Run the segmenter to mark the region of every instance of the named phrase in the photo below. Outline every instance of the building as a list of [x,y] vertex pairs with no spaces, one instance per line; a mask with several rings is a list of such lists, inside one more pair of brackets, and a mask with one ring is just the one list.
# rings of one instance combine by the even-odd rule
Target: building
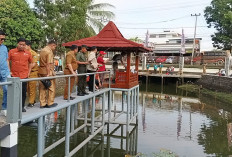
[[[153,51],[155,54],[155,56],[178,56],[180,55],[181,45],[181,34],[180,34],[176,32],[168,31],[163,31],[165,32],[157,33],[151,33],[148,41],[154,43],[154,46]],[[194,38],[185,38],[185,44],[186,56],[190,56],[192,54],[193,44]],[[203,39],[199,38],[196,38],[195,52],[198,53],[200,52],[200,41]]]

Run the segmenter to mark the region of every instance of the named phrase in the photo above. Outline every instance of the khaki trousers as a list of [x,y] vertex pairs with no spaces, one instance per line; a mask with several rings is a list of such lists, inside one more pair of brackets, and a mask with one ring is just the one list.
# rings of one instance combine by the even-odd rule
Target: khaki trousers
[[[64,99],[68,99],[68,76],[66,79],[65,77],[66,81],[64,93]],[[70,97],[72,92],[72,91],[75,81],[75,77],[70,77]],[[65,69],[64,71],[64,75],[68,75],[72,74],[69,70]]]
[[[29,102],[30,104],[34,104],[35,102],[36,95],[36,91],[37,81],[32,81],[28,82],[28,90]],[[38,71],[34,71],[36,72],[31,72],[29,78],[37,78],[38,76]]]
[[[39,81],[39,89],[40,95],[39,93],[40,101],[40,106],[46,106],[46,104],[49,106],[53,104],[54,103],[55,95],[55,91],[56,87],[55,83],[55,79],[50,80],[51,82],[51,87],[50,85],[49,89],[45,89],[45,88],[41,81]],[[43,75],[41,74],[38,76],[43,77],[47,76],[45,75]]]

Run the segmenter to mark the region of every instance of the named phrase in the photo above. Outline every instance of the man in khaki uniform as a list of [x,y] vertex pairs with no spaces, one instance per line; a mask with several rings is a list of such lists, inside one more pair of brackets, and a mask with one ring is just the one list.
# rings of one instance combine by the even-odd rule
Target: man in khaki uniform
[[[37,66],[38,54],[36,52],[31,49],[31,42],[27,40],[26,43],[26,50],[30,52],[31,52],[32,58],[33,60],[31,72],[29,76],[29,78],[37,78],[38,76],[38,64]],[[28,90],[29,102],[28,107],[33,107],[35,102],[36,94],[36,87],[37,81],[32,81],[28,82]]]
[[[55,76],[54,67],[54,62],[53,58],[54,58],[53,52],[56,48],[56,44],[55,41],[50,41],[47,46],[43,49],[41,50],[40,55],[40,63],[39,72],[38,70],[39,77],[48,77]],[[39,81],[40,100],[40,108],[44,108],[45,107],[49,108],[54,107],[58,105],[57,103],[54,103],[55,95],[55,79],[53,79],[49,81],[51,81],[51,85],[47,90],[41,81]],[[46,92],[48,89],[48,95],[47,97]]]
[[[66,56],[66,65],[64,71],[64,75],[69,75],[71,74],[76,75],[77,65],[76,55],[78,51],[78,47],[77,45],[73,45],[69,48],[72,50],[68,52]],[[68,78],[66,78],[66,83],[64,93],[64,100],[68,100]],[[70,92],[71,94],[75,81],[75,77],[70,77]],[[70,95],[70,100],[76,99],[74,98],[76,97],[71,97]]]
[[[77,58],[78,68],[78,73],[81,74],[86,73],[86,65],[90,63],[86,61],[88,60],[87,59],[86,55],[87,51],[87,47],[86,45],[82,45],[81,48],[81,50],[78,54],[77,52],[76,60]],[[78,94],[76,95],[81,96],[87,95],[89,94],[85,91],[86,87],[86,76],[79,76],[78,79]]]

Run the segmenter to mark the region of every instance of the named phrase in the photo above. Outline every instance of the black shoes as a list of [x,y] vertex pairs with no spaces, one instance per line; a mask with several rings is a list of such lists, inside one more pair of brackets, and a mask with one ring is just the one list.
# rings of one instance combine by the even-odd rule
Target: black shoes
[[59,104],[55,103],[51,104],[53,105],[46,105],[46,108],[52,108],[57,106]]
[[57,106],[59,104],[55,103],[51,104],[53,105],[47,105],[47,104],[44,106],[40,106],[41,109],[46,108],[52,108]]
[[22,108],[22,112],[26,112],[26,109],[24,108]]
[[89,95],[89,92],[88,94],[85,90],[83,93],[83,94],[88,95]]
[[[70,95],[70,100],[74,100],[76,98],[71,96]],[[69,99],[65,99],[63,100],[67,100]]]
[[81,96],[83,96],[86,95],[80,92],[76,95]]
[[34,107],[34,104],[30,104],[30,103],[26,106],[29,107]]

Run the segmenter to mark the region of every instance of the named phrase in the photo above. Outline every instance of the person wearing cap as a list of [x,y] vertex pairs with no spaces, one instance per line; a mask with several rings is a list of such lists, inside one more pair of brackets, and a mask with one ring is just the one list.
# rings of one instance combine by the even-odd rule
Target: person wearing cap
[[[31,49],[31,42],[27,40],[26,43],[26,50],[30,52],[32,56],[33,61],[32,66],[31,72],[29,76],[29,78],[37,78],[38,76],[38,64],[37,66],[38,54],[36,52]],[[32,81],[28,82],[28,90],[29,102],[28,107],[33,107],[35,103],[36,93],[36,87],[37,81]]]
[[[53,52],[55,51],[56,47],[56,42],[52,40],[53,41],[49,41],[47,46],[41,50],[40,55],[40,65],[38,73],[39,77],[50,77],[55,76],[54,65],[54,56]],[[56,87],[55,83],[55,79],[50,79],[51,85],[49,85],[49,87],[44,86],[44,85],[40,80],[39,83],[39,90],[40,108],[48,108],[55,107],[59,104],[55,103],[54,104],[55,95],[55,91]],[[47,94],[47,90],[48,92],[48,97]]]
[[[109,60],[110,59],[105,60],[103,59],[105,54],[107,54],[103,51],[100,51],[99,53],[99,57],[97,59],[98,65],[99,63],[99,67],[98,71],[101,72],[106,71],[105,65]],[[99,85],[101,86],[103,84],[104,80],[104,73],[100,73],[99,75],[100,79],[100,81]]]
[[[86,45],[82,45],[81,48],[81,50],[78,54],[77,52],[76,60],[77,58],[78,68],[78,73],[81,74],[86,73],[86,65],[90,63],[87,60],[86,54],[87,52],[87,47]],[[86,77],[85,75],[83,76],[79,76],[78,79],[78,94],[76,95],[81,96],[87,95],[89,94],[85,91],[86,87]]]
[[[7,82],[7,78],[10,77],[10,73],[9,68],[7,62],[8,56],[8,52],[7,48],[3,43],[5,40],[6,34],[1,29],[0,31],[0,59],[1,57],[0,62],[0,82]],[[1,112],[6,116],[7,102],[7,85],[3,85],[2,87],[3,91],[3,96]]]
[[[98,67],[97,59],[96,57],[97,49],[94,45],[92,48],[91,46],[91,51],[88,56],[88,62],[91,63],[87,65],[87,72],[89,73],[93,73],[97,71]],[[94,80],[94,75],[90,75],[89,84],[88,82],[89,87],[89,91],[93,92],[93,90],[94,84],[93,86]]]
[[[71,51],[70,51],[67,53],[65,61],[66,61],[66,65],[64,71],[64,75],[69,75],[74,74],[72,75],[77,75],[76,70],[77,70],[77,66],[76,55],[78,51],[78,46],[76,45],[72,45],[70,48]],[[70,100],[71,100],[75,99],[76,98],[71,96],[72,91],[75,81],[75,77],[70,77]],[[64,93],[64,100],[68,100],[68,83],[69,81],[67,77],[66,80],[66,81]]]
[[[18,41],[17,48],[13,49],[10,50],[8,56],[8,65],[9,65],[12,77],[18,77],[21,79],[25,79],[29,77],[31,71],[33,60],[30,52],[26,50],[26,40],[23,38],[19,38]],[[22,82],[22,112],[26,112],[26,111],[24,107],[26,98],[27,86],[27,82]],[[10,67],[10,63],[11,61],[11,65]]]

